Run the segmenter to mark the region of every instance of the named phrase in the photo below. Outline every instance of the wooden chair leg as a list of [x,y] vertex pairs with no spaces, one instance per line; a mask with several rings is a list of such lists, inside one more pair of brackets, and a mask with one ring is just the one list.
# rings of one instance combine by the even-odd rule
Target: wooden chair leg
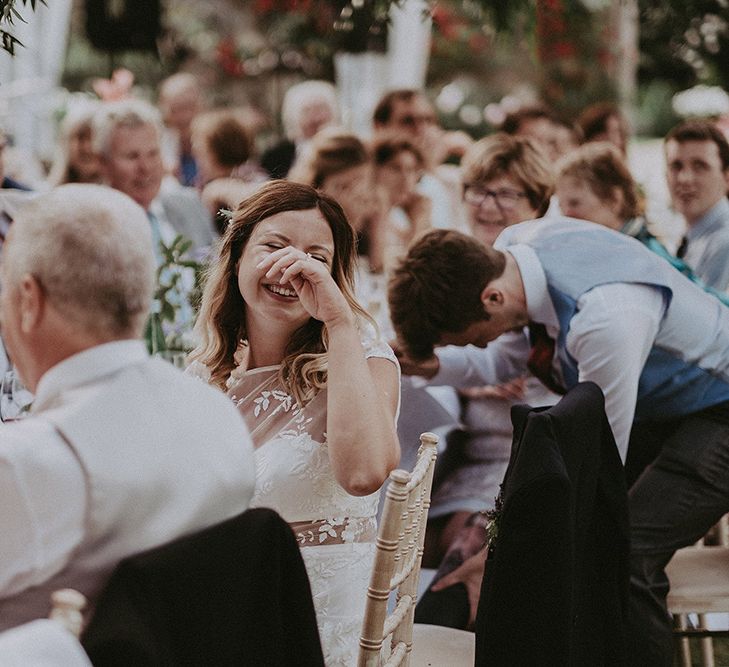
[[[712,637],[702,637],[700,640],[700,645],[702,661],[702,667],[715,667],[713,644]],[[699,614],[698,616],[699,626],[704,629],[707,627],[705,614]]]
[[[691,654],[689,639],[684,636],[676,635],[676,639],[675,646],[678,660],[680,667],[692,667]],[[687,626],[687,616],[684,614],[676,614],[673,616],[674,622],[674,627],[680,630],[685,630]]]

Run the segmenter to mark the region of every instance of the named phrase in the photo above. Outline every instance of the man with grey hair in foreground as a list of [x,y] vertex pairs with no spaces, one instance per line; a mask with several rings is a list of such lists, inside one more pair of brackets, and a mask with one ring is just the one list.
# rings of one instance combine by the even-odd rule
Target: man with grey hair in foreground
[[86,595],[92,606],[112,569],[122,558],[233,517],[247,508],[252,494],[254,477],[251,439],[239,413],[225,396],[157,359],[150,359],[140,338],[151,300],[154,264],[149,226],[143,210],[127,196],[100,185],[66,185],[38,198],[20,211],[3,248],[1,264],[0,324],[7,351],[25,385],[36,395],[28,418],[0,425],[0,536],[0,630],[47,615],[51,591],[72,586]]

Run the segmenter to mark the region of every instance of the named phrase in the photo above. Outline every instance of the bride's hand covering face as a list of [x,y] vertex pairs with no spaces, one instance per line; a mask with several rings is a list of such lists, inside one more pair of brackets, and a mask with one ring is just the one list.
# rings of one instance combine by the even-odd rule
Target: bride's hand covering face
[[[200,343],[192,355],[210,370],[212,383],[222,388],[236,364],[234,356],[241,343],[250,344],[250,336],[262,331],[267,344],[272,336],[287,342],[276,363],[281,362],[284,376],[289,377],[295,365],[300,370],[302,365],[293,363],[301,355],[324,355],[329,334],[325,326],[341,320],[354,321],[354,316],[369,318],[353,296],[355,236],[340,206],[332,199],[307,186],[285,181],[273,181],[263,186],[238,206],[220,243],[218,260],[209,268],[196,328]],[[326,377],[326,363],[317,363],[318,371],[288,379],[298,400],[324,384]],[[288,272],[286,280],[280,282],[283,270]]]
[[[256,269],[265,271],[265,278],[278,281],[279,290],[290,286],[282,298],[297,299],[310,316],[324,323],[330,327],[338,321],[351,321],[352,311],[331,275],[325,252],[318,256],[308,252],[304,252],[289,245],[273,252],[256,265]],[[295,296],[290,295],[290,288],[295,292]]]

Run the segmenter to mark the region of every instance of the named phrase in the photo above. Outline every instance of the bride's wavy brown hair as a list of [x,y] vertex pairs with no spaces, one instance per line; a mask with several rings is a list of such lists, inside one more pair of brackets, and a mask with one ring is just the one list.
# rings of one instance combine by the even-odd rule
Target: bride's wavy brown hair
[[[280,180],[268,183],[238,205],[220,242],[217,261],[212,261],[207,273],[200,310],[195,327],[200,343],[189,357],[205,365],[210,371],[210,383],[225,390],[227,380],[236,365],[234,357],[240,343],[248,341],[245,323],[245,303],[238,286],[238,262],[254,229],[259,222],[281,212],[318,209],[331,229],[334,245],[332,275],[354,314],[371,322],[371,318],[354,298],[354,277],[356,257],[355,235],[340,205],[333,199],[306,185]],[[306,404],[327,382],[327,332],[322,322],[310,317],[308,322],[294,332],[286,349],[280,372],[281,381],[300,406]]]

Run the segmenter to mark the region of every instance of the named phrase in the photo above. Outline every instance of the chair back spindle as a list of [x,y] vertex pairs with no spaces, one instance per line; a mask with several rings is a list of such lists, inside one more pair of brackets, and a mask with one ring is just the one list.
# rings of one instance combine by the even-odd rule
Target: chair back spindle
[[75,589],[66,588],[54,591],[51,595],[51,601],[52,607],[49,618],[60,623],[77,638],[79,638],[83,627],[83,617],[82,613],[87,604],[87,601],[84,595]]
[[[417,599],[417,590],[437,447],[438,437],[431,433],[423,433],[420,438],[421,443],[413,472],[395,470],[390,475],[390,482],[386,492],[384,509],[376,543],[377,550],[370,583],[364,621],[360,640],[359,667],[408,665],[412,646],[414,610]],[[390,592],[397,590],[395,610],[388,616],[387,609]],[[389,655],[383,655],[382,647],[391,636]]]

